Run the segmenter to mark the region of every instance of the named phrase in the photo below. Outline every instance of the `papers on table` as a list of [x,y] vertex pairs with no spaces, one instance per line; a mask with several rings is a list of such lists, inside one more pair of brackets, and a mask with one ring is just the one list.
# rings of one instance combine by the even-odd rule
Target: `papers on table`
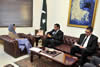
[[47,56],[51,58],[53,57],[51,56],[50,56],[42,52],[41,51],[43,50],[37,47],[33,47],[31,48],[30,49],[30,50],[38,53],[40,52],[40,54]]
[[32,51],[39,52],[43,50],[37,47],[33,47],[29,49]]
[[39,54],[41,54],[50,58],[51,58],[53,57],[42,52]]

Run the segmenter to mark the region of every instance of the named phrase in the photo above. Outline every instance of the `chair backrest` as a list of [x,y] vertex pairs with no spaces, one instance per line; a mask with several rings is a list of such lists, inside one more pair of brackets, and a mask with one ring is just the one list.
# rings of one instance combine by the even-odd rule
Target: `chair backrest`
[[78,38],[70,36],[64,35],[64,43],[69,45],[73,45],[78,39]]
[[28,36],[26,34],[22,33],[17,33],[18,37],[21,38],[26,38]]
[[[64,43],[67,44],[71,45],[75,43],[73,42],[77,42],[79,38],[66,35],[64,35]],[[98,46],[100,49],[100,42],[98,42]]]

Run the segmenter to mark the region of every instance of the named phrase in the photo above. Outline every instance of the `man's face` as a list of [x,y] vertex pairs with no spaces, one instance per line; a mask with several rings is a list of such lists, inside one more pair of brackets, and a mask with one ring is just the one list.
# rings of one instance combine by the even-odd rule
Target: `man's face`
[[92,32],[88,29],[86,29],[85,34],[88,36],[92,34]]
[[54,30],[58,30],[59,28],[59,26],[58,28],[55,24],[54,26]]

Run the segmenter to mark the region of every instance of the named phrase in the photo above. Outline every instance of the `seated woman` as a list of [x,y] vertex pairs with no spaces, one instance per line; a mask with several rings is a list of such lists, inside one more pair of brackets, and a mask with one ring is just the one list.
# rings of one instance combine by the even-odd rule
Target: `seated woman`
[[19,38],[15,30],[16,28],[15,24],[10,24],[8,28],[9,34],[8,33],[9,37],[10,37],[17,40],[18,41],[18,45],[22,52],[26,47],[28,53],[30,53],[29,47],[30,49],[32,46],[28,39],[26,38]]

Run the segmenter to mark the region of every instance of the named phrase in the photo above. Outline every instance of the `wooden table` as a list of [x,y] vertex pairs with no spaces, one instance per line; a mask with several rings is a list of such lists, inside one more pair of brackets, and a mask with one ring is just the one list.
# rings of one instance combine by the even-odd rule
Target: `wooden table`
[[[64,65],[68,67],[78,67],[76,66],[75,66],[77,61],[79,60],[75,57],[65,53],[61,52],[62,53],[54,57],[48,55],[43,53],[43,52],[42,51],[44,51],[41,47],[40,49],[41,49],[43,50],[41,51],[42,52],[37,52],[33,50],[31,50],[30,61],[33,62],[34,55],[38,55],[40,59],[41,55],[42,56],[54,61]],[[58,50],[57,49],[57,51],[58,51]],[[68,59],[68,57],[69,57],[69,58]]]

